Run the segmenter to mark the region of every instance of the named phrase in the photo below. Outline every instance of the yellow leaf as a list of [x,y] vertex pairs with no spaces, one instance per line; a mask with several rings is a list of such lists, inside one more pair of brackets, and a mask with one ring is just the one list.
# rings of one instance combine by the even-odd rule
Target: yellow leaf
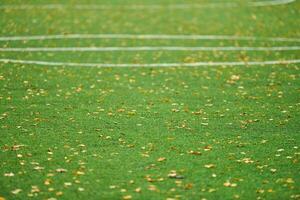
[[210,169],[210,168],[214,168],[216,166],[213,164],[208,164],[204,165],[204,167]]
[[132,198],[132,196],[130,195],[125,195],[127,196],[123,196],[123,200],[131,200]]
[[14,194],[17,194],[21,192],[23,190],[19,189],[14,189],[16,190],[10,191]]
[[231,183],[229,182],[225,182],[223,185],[226,187],[230,187]]

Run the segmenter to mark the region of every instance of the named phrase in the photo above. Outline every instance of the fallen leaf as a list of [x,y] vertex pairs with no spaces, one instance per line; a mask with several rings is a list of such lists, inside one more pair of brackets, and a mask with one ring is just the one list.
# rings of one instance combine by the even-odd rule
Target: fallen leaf
[[270,169],[271,172],[274,173],[278,170],[276,169]]
[[217,191],[216,189],[212,188],[211,188],[207,191],[210,193]]
[[45,185],[50,185],[51,184],[51,180],[50,179],[46,179],[44,182]]
[[193,188],[193,184],[192,183],[188,183],[183,187],[186,189],[192,189]]
[[208,145],[204,147],[204,151],[208,151],[212,150],[212,146]]
[[235,183],[231,183],[228,181],[226,181],[223,185],[226,187],[235,187],[238,185]]
[[179,176],[175,170],[174,170],[170,171],[170,173],[168,175],[169,178],[180,179],[184,179],[184,176],[180,175]]
[[5,173],[4,176],[9,177],[13,177],[14,175],[15,174],[11,172],[9,173]]
[[132,199],[132,196],[130,195],[125,195],[127,196],[123,196],[123,200],[128,200]]
[[40,191],[41,190],[37,187],[39,186],[32,186],[31,191],[31,193],[39,193]]
[[26,146],[24,145],[14,145],[13,147],[12,145],[12,150],[15,151],[19,150],[20,148]]
[[213,164],[207,164],[205,165],[204,166],[204,167],[210,169],[215,167],[215,165]]
[[165,157],[161,157],[156,160],[159,162],[161,162],[166,160],[166,158]]
[[229,182],[225,182],[223,185],[226,187],[230,187],[231,183]]
[[173,178],[177,176],[177,174],[175,170],[171,170],[168,175],[169,178]]
[[194,151],[192,150],[188,152],[189,154],[196,155],[201,155],[202,153],[198,151]]
[[40,166],[35,166],[34,169],[37,170],[43,170],[45,168]]
[[56,191],[56,196],[62,196],[63,194],[63,192],[59,191],[57,193]]
[[17,194],[21,192],[23,190],[21,189],[16,189],[10,192],[13,194]]
[[58,168],[57,170],[56,168],[56,172],[61,173],[67,172],[67,170],[62,168]]
[[294,180],[291,178],[287,178],[286,183],[291,183],[289,184],[294,183]]
[[148,188],[148,190],[153,191],[157,191],[157,187],[154,185],[149,185]]
[[71,186],[73,184],[70,182],[65,182],[64,185],[66,187]]

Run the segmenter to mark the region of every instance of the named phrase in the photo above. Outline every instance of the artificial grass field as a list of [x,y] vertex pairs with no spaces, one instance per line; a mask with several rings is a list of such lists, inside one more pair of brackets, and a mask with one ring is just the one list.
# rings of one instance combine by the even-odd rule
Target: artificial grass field
[[[118,67],[103,68],[89,67],[46,66],[34,64],[15,64],[8,62],[0,62],[0,146],[0,199],[148,199],[279,199],[300,199],[299,148],[300,134],[299,115],[299,64],[226,66],[122,68]],[[66,8],[52,9],[31,8],[27,9],[0,8],[0,37],[14,36],[72,34],[125,34],[218,35],[295,38],[300,38],[299,23],[300,1],[274,6],[250,7],[240,0],[238,7],[211,7],[179,9],[122,9],[122,5],[138,5],[208,4],[213,1],[179,0],[86,1],[82,3],[113,6],[108,9],[90,9],[80,10],[72,9],[75,1],[14,1],[2,0],[1,5],[21,5],[64,4]],[[64,52],[0,52],[0,59],[30,60],[54,62],[136,64],[155,63],[232,62],[239,61],[298,60],[300,51],[170,51]],[[286,46],[297,46],[299,42],[255,40],[225,40],[115,39],[61,39],[57,40],[36,40],[0,41],[1,48],[47,47],[168,46],[255,46],[259,47]]]

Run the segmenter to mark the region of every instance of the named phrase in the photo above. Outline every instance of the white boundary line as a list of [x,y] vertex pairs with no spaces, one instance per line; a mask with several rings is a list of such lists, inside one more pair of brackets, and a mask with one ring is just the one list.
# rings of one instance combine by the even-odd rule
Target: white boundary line
[[245,36],[223,35],[178,35],[156,34],[69,34],[67,35],[42,35],[20,36],[4,36],[0,37],[0,41],[20,41],[27,40],[25,41],[40,40],[51,40],[74,39],[125,39],[148,40],[222,40],[235,41],[233,40],[240,41],[259,41],[282,42],[300,42],[300,38],[294,38],[272,37],[259,37]]
[[169,46],[142,46],[140,47],[37,47],[15,48],[0,48],[0,52],[102,52],[131,51],[296,51],[300,50],[300,46],[293,46],[271,47],[236,47],[232,46],[224,47],[191,47]]
[[195,67],[216,66],[238,66],[269,65],[279,65],[296,64],[300,63],[300,59],[291,60],[273,61],[264,61],[242,62],[207,62],[185,63],[163,63],[141,64],[116,64],[94,63],[85,63],[57,62],[39,61],[27,60],[5,59],[0,59],[0,62],[4,63],[23,64],[49,66],[54,66],[75,67],[154,67]]
[[48,10],[65,9],[86,10],[111,10],[116,9],[137,10],[159,10],[163,9],[180,10],[195,8],[201,9],[202,8],[206,8],[227,7],[237,7],[237,4],[233,3],[211,3],[207,4],[175,4],[163,5],[155,4],[143,5],[139,4],[123,5],[114,5],[92,4],[78,4],[74,5],[60,4],[53,4],[31,5],[27,4],[23,5],[4,5],[0,6],[0,10],[6,9],[17,10],[28,10],[37,9]]
[[274,6],[288,4],[295,2],[297,0],[271,0],[269,1],[265,1],[255,2],[251,2],[249,3],[251,7],[252,6],[256,7],[269,6]]
[[[239,3],[229,2],[224,2],[222,3],[217,3],[195,4],[170,4],[164,5],[160,4],[138,5],[133,4],[131,5],[114,5],[92,4],[78,4],[74,5],[58,4],[54,4],[32,5],[0,5],[0,9],[27,10],[34,9],[52,10],[53,9],[64,9],[89,10],[104,10],[119,9],[142,10],[147,10],[170,9],[174,10],[175,9],[193,9],[206,8],[210,8],[223,7],[221,8],[230,7],[239,7],[240,5]],[[295,0],[271,0],[267,1],[250,2],[246,3],[246,6],[254,7],[273,6],[289,4],[295,2]]]

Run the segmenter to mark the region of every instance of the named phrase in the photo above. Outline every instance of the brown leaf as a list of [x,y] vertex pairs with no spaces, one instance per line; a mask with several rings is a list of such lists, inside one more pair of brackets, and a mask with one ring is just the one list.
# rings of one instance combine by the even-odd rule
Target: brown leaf
[[185,185],[184,188],[187,189],[192,189],[193,188],[193,184],[191,183],[189,183]]
[[50,179],[46,179],[44,182],[45,185],[50,185],[51,184],[51,180]]
[[135,192],[140,193],[141,192],[141,188],[139,187],[135,189]]
[[204,151],[208,151],[212,150],[212,146],[208,145],[204,147]]
[[228,181],[226,181],[223,185],[226,187],[235,187],[238,185],[235,183],[231,183]]
[[67,172],[67,170],[62,168],[58,168],[57,170],[56,168],[56,172],[61,173]]
[[158,190],[156,186],[154,185],[149,185],[148,188],[148,190],[153,191],[157,191]]
[[159,162],[161,162],[166,160],[166,158],[165,157],[161,157],[156,160]]
[[202,153],[198,151],[194,151],[192,150],[188,152],[189,154],[196,155],[201,155]]
[[26,146],[24,145],[14,145],[13,147],[12,145],[12,150],[15,151],[19,150],[20,148]]
[[176,171],[174,170],[173,170],[169,172],[168,177],[171,178],[175,178],[177,175]]

